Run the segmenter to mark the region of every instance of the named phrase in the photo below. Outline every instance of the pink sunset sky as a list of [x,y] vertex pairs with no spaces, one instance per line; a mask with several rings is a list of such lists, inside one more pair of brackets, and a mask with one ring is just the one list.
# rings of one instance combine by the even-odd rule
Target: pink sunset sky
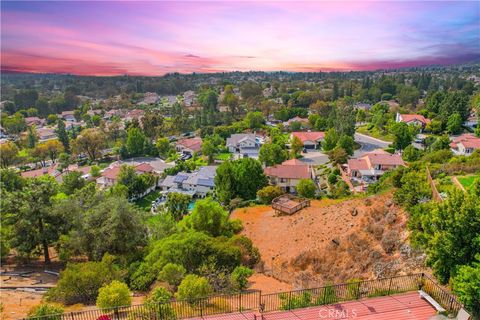
[[480,1],[436,2],[432,1],[412,2],[337,1],[329,2],[216,1],[212,2],[190,1],[2,1],[1,16],[1,66],[3,71],[55,73],[68,73],[84,75],[162,75],[169,72],[189,73],[194,72],[241,71],[257,70],[266,71],[327,71],[368,70],[436,64],[448,64],[468,62],[480,58]]

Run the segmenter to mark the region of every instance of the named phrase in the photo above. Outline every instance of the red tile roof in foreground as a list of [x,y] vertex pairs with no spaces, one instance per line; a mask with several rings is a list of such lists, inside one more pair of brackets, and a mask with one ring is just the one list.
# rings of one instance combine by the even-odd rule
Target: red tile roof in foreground
[[[257,316],[257,320],[298,320],[318,320],[325,319],[329,320],[338,319],[375,320],[428,320],[436,315],[436,310],[425,300],[420,297],[418,292],[407,293],[381,297],[363,299],[356,301],[334,304],[330,305],[296,309],[288,311],[280,311],[263,313],[263,317]],[[206,316],[197,319],[222,320],[254,320],[255,312],[249,312],[225,314],[210,316]]]
[[288,160],[280,165],[270,167],[266,167],[264,170],[265,175],[270,176],[281,178],[290,179],[307,179],[311,178],[310,170],[309,166],[299,161]]

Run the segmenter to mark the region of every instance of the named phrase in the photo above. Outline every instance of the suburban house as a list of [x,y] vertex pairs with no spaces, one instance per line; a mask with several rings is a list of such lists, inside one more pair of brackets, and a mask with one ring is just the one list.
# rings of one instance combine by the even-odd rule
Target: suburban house
[[357,110],[362,110],[367,111],[371,109],[372,107],[372,105],[368,103],[358,103],[354,105],[354,108]]
[[425,129],[426,125],[430,123],[430,119],[425,118],[423,115],[417,114],[403,114],[397,113],[396,116],[396,122],[403,122],[409,124],[413,124],[418,126],[423,129]]
[[480,149],[480,138],[475,136],[474,134],[463,134],[459,136],[455,138],[454,138],[450,144],[451,150],[457,155],[471,155],[475,150]]
[[26,125],[29,126],[35,125],[37,127],[41,127],[45,125],[46,121],[45,119],[42,119],[38,117],[26,117],[25,120]]
[[[120,173],[121,165],[120,163],[113,163],[107,168],[103,170],[100,177],[96,179],[96,183],[102,188],[113,186],[117,181],[119,173]],[[154,174],[156,173],[154,169],[150,164],[146,163],[141,163],[134,166],[136,174],[140,174],[147,173]]]
[[386,171],[394,169],[400,166],[405,166],[405,163],[399,154],[391,154],[382,150],[376,150],[366,154],[360,158],[349,159],[346,165],[346,170],[349,177],[355,179],[359,179],[368,182],[376,181]]
[[44,127],[36,129],[39,140],[39,142],[43,142],[49,140],[56,139],[57,137],[57,135],[54,128],[47,127]]
[[82,177],[85,179],[89,179],[90,166],[79,167],[77,164],[70,165],[61,172],[58,167],[58,163],[49,167],[45,167],[29,171],[21,172],[21,176],[24,178],[34,178],[42,176],[47,174],[53,176],[60,184],[63,180],[63,177],[69,173],[74,172],[78,172],[82,173]]
[[143,118],[145,111],[140,109],[134,109],[129,111],[128,111],[125,116],[125,120],[128,121],[132,121],[135,119],[140,121]]
[[193,172],[180,172],[173,176],[167,176],[159,185],[163,192],[164,193],[168,193],[175,192],[189,195],[193,197],[203,198],[213,191],[215,184],[214,182],[217,166],[204,166]]
[[290,138],[291,140],[295,137],[299,138],[301,142],[302,141],[304,148],[309,149],[317,149],[321,142],[322,141],[324,140],[325,134],[324,132],[313,132],[309,131],[307,132],[292,132]]
[[284,162],[282,164],[264,168],[264,174],[268,177],[270,184],[280,187],[284,192],[296,193],[296,187],[301,179],[314,179],[314,172],[312,168],[304,163],[297,159],[292,159]]
[[303,118],[296,116],[293,118],[289,119],[289,120],[284,122],[283,125],[286,127],[290,127],[292,123],[297,122],[301,123],[303,125],[309,125],[309,120],[307,118]]
[[100,109],[91,109],[93,110],[88,110],[87,113],[87,115],[92,116],[96,115],[100,115],[102,114],[102,110]]
[[258,155],[260,147],[263,142],[263,138],[255,134],[232,134],[226,141],[226,146],[229,150],[229,152],[236,154],[241,157],[247,157],[258,158]]
[[199,137],[196,137],[192,138],[188,138],[179,140],[176,144],[176,151],[186,153],[190,154],[199,153],[201,152],[202,139]]
[[76,120],[74,115],[74,111],[63,111],[62,113],[61,111],[60,118],[61,118],[68,122],[75,122]]

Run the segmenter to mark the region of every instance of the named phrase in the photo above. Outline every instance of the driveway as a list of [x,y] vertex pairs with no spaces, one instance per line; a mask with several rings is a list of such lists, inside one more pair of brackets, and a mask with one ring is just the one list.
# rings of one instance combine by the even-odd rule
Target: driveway
[[315,166],[317,165],[321,165],[326,163],[330,161],[329,160],[328,156],[324,153],[317,150],[307,150],[307,152],[306,153],[302,153],[303,157],[304,158],[298,159],[301,161],[305,163],[306,164]]
[[388,147],[391,143],[392,142],[385,141],[375,138],[359,133],[355,133],[354,137],[356,142],[361,145],[360,149],[354,151],[354,153],[353,157],[356,158],[363,156],[364,154],[375,150],[376,149],[384,149]]

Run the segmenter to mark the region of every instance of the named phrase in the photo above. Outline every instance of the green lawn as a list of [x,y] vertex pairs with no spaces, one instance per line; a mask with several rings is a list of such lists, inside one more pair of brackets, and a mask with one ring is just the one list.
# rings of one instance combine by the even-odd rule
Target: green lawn
[[220,153],[214,156],[216,157],[213,157],[217,160],[226,161],[230,159],[232,155],[231,153],[227,152],[223,153]]
[[368,130],[368,126],[366,125],[364,126],[359,127],[355,130],[358,132],[375,138],[386,141],[391,142],[393,141],[393,135],[388,133],[386,134],[385,134],[377,129],[375,128]]
[[480,179],[480,175],[471,175],[467,176],[461,176],[457,177],[458,181],[464,186],[465,189],[471,188],[470,187],[473,183],[475,179]]
[[159,195],[159,191],[154,191],[152,192],[143,198],[136,201],[135,204],[142,209],[146,211],[150,211],[151,207],[151,202],[157,199]]

